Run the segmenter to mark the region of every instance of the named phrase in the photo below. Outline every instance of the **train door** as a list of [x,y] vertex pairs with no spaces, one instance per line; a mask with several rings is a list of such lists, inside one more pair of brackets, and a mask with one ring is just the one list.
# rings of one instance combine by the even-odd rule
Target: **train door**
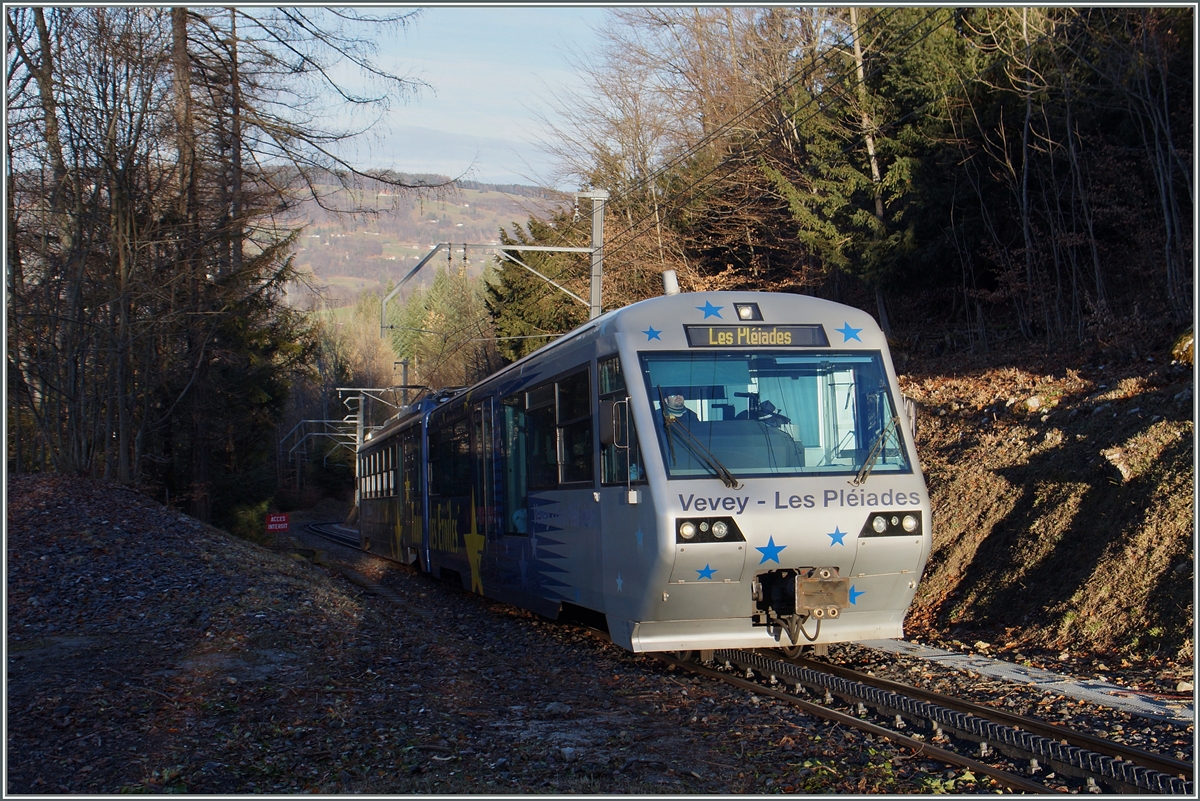
[[584,364],[554,382],[555,393],[553,439],[557,464],[553,474],[557,482],[556,491],[544,493],[543,501],[554,500],[538,509],[546,533],[539,537],[538,550],[559,555],[559,560],[541,559],[550,569],[564,570],[557,579],[562,585],[556,591],[564,601],[595,610],[603,609],[603,560],[599,498],[597,494],[594,409],[595,398],[590,364]]
[[628,621],[639,619],[643,613],[637,607],[637,600],[645,595],[645,583],[649,577],[646,567],[651,561],[656,543],[653,533],[653,517],[646,486],[646,477],[637,435],[630,413],[630,402],[619,358],[615,356],[598,361],[598,421],[600,452],[601,577],[603,607],[615,642],[627,636]]
[[472,431],[472,510],[469,528],[465,536],[467,553],[471,574],[471,591],[483,594],[485,587],[496,574],[495,547],[488,548],[488,542],[495,539],[496,523],[496,476],[494,436],[493,399],[489,397],[473,405],[470,412]]
[[432,573],[443,575],[453,571],[468,587],[470,578],[466,537],[474,510],[471,502],[472,460],[470,445],[470,426],[467,414],[457,414],[430,426],[428,438],[429,488],[429,566]]
[[424,531],[423,518],[423,496],[424,470],[421,456],[420,427],[414,426],[401,433],[399,440],[399,481],[397,489],[398,503],[398,536],[401,562],[412,564],[418,561],[423,550]]

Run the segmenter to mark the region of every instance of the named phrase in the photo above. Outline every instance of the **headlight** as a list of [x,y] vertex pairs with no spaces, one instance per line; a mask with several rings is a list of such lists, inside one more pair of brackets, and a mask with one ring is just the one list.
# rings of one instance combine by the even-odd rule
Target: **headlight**
[[685,542],[694,544],[711,543],[745,542],[745,538],[733,518],[729,517],[710,517],[708,518],[676,518],[674,522],[675,530],[675,541],[680,544]]
[[742,321],[759,321],[764,320],[760,309],[757,303],[735,303],[734,305],[738,319]]
[[881,537],[904,536],[912,534],[920,534],[922,527],[922,512],[899,512],[886,511],[869,513],[859,533],[859,537]]

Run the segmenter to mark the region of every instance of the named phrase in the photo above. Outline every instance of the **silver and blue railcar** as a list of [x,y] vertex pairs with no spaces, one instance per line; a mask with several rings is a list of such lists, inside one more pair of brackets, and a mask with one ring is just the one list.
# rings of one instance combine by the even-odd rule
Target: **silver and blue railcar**
[[359,448],[360,529],[364,548],[460,580],[466,589],[553,617],[569,604],[605,615],[613,641],[635,652],[800,646],[903,636],[903,622],[931,548],[930,504],[885,338],[869,314],[850,307],[804,296],[741,292],[664,295],[609,312],[444,402],[430,401],[381,430]]

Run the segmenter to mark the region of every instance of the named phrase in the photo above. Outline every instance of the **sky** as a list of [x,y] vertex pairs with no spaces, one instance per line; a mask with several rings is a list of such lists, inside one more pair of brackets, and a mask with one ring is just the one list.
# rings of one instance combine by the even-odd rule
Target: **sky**
[[[488,183],[548,184],[554,161],[536,143],[541,128],[534,110],[549,108],[551,90],[582,85],[567,59],[593,53],[599,40],[595,33],[605,15],[605,9],[576,6],[482,7],[424,7],[414,23],[402,30],[378,36],[380,63],[386,70],[419,78],[431,85],[416,98],[396,104],[369,144],[361,145],[356,156],[369,167],[390,168],[407,173],[430,172],[455,177],[461,176]],[[559,185],[559,189],[570,191],[579,187]]]

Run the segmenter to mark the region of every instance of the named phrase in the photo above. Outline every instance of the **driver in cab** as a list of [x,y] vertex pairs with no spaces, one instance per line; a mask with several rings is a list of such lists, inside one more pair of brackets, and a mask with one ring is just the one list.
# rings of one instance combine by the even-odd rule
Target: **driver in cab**
[[664,401],[665,415],[669,420],[669,422],[680,422],[689,425],[698,421],[696,414],[685,405],[685,400],[683,396],[679,394],[673,394],[665,397]]

